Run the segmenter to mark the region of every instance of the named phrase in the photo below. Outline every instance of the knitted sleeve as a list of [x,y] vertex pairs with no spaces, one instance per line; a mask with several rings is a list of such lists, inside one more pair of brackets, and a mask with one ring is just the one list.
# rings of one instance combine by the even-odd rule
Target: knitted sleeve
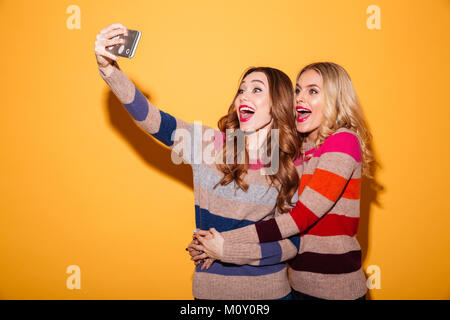
[[247,265],[261,266],[277,264],[281,262],[289,260],[296,256],[299,250],[300,236],[295,236],[288,239],[278,241],[263,243],[232,243],[228,241],[225,241],[224,246],[224,256],[221,261],[238,265],[249,264]]
[[356,135],[348,131],[342,131],[329,136],[322,145],[314,154],[311,160],[317,162],[316,168],[312,174],[302,176],[300,186],[301,193],[295,207],[288,214],[284,214],[272,219],[222,233],[225,242],[246,243],[260,243],[277,241],[303,232],[324,216],[333,207],[340,197],[359,197],[360,183],[359,179],[351,179],[353,172],[361,165],[361,151],[359,141]]
[[[182,152],[187,150],[191,151],[191,144],[192,142],[190,138],[195,130],[201,133],[202,127],[200,131],[195,129],[193,124],[188,123],[174,117],[160,110],[151,104],[148,100],[120,68],[115,63],[113,72],[108,76],[99,71],[100,75],[108,85],[116,96],[124,106],[135,122],[139,127],[167,146],[171,148],[182,158],[174,159],[174,162],[184,160],[189,163],[192,158],[192,151],[187,155]],[[180,146],[180,144],[173,143],[184,139],[183,138],[187,139],[181,142],[190,144],[185,147]]]

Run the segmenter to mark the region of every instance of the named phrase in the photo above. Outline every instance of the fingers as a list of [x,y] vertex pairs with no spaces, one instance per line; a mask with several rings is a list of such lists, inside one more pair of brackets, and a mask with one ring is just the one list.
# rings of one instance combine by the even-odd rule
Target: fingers
[[203,251],[199,251],[189,247],[187,248],[186,249],[192,258],[193,257],[194,257],[198,255],[203,254]]
[[202,236],[206,236],[210,234],[210,232],[206,230],[198,230],[196,233],[197,235]]
[[202,230],[198,229],[194,230],[193,239],[189,245],[187,249],[191,256],[191,260],[195,262],[193,263],[197,266],[202,263],[201,270],[209,269],[215,260],[215,258],[211,258],[208,254],[209,254],[205,247],[202,244],[203,241],[209,240],[214,238],[213,233],[221,235],[216,229],[212,228],[209,230]]
[[110,39],[115,38],[123,34],[124,35],[128,34],[126,29],[115,29],[111,31],[106,33],[98,33],[96,37],[97,40],[102,39]]
[[191,260],[193,261],[197,261],[202,260],[208,258],[208,255],[205,253],[201,254],[200,254],[192,257]]
[[103,42],[107,40],[98,39],[97,40],[95,43],[95,54],[98,56],[102,56],[106,57],[115,61],[118,61],[119,58],[113,54],[107,51],[106,48],[105,42]]
[[116,29],[125,29],[127,28],[123,25],[119,23],[114,23],[105,28],[100,31],[101,34],[105,34],[110,32]]
[[117,56],[109,52],[107,52],[105,46],[99,47],[96,46],[95,50],[95,54],[98,55],[106,57],[115,61],[117,61],[120,59]]
[[204,242],[209,239],[206,239],[206,237],[199,236],[197,239],[200,245],[204,245]]
[[104,46],[106,47],[118,44],[125,43],[125,40],[121,38],[115,38],[111,39],[99,39],[96,41],[100,46]]
[[108,61],[101,58],[101,57],[108,58],[114,61],[118,61],[120,57],[118,57],[112,53],[107,51],[105,47],[110,47],[115,45],[124,43],[125,41],[119,36],[123,34],[127,35],[127,28],[123,25],[119,23],[115,23],[101,30],[99,34],[98,33],[96,37],[95,48],[95,53],[97,57],[99,65],[105,66],[108,65]]
[[123,35],[124,36],[126,36],[128,33],[126,29],[116,29],[112,31],[105,34],[99,34],[99,37],[102,39],[113,39],[118,38]]
[[214,262],[215,260],[211,258],[209,258],[205,260],[201,268],[201,270],[208,269],[209,269]]
[[203,246],[199,244],[197,244],[191,243],[189,247],[195,249],[195,250],[204,252],[205,250]]
[[207,246],[207,243],[206,242],[214,238],[212,237],[214,236],[209,235],[207,236],[199,236],[197,239],[197,241],[201,244],[199,245]]
[[198,251],[190,248],[187,248],[187,250],[191,257],[197,256],[198,255],[202,253]]
[[187,248],[192,248],[193,243],[194,244],[196,245],[200,245],[200,244],[197,239],[193,239],[189,244]]
[[214,229],[212,228],[209,230],[213,230],[215,231],[214,235],[211,231],[201,230],[200,229],[197,233],[197,238],[196,238],[199,242],[203,244],[203,241],[208,240],[209,240],[213,239],[216,234],[220,234],[219,235],[221,234]]

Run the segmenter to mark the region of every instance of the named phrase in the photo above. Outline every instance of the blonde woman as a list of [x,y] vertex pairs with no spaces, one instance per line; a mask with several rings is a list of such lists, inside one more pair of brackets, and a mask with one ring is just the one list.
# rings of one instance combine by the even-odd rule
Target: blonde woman
[[209,231],[199,231],[196,236],[201,245],[191,244],[196,250],[203,250],[204,254],[196,255],[195,260],[208,258],[208,267],[215,258],[225,262],[234,260],[230,254],[234,245],[241,243],[262,243],[280,240],[297,234],[301,236],[299,253],[289,264],[289,280],[292,287],[294,299],[364,299],[367,291],[365,275],[361,267],[361,249],[356,237],[359,220],[360,181],[362,175],[370,175],[369,170],[373,157],[367,146],[371,137],[364,120],[358,99],[349,76],[345,70],[337,64],[325,62],[310,64],[302,69],[297,78],[295,93],[296,128],[302,137],[301,173],[299,192],[299,200],[291,211],[275,218],[238,229],[220,233],[213,229]]

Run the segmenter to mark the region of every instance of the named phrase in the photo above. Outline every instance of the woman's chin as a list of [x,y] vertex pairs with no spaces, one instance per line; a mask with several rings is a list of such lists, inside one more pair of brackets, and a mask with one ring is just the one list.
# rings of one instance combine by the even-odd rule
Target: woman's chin
[[250,126],[246,124],[240,123],[240,129],[242,132],[246,132],[246,133],[254,131],[254,129]]
[[297,122],[296,127],[297,131],[302,134],[307,134],[311,132],[310,126],[298,123]]
[[306,127],[305,129],[305,126],[297,122],[296,124],[296,128],[299,133],[305,133],[307,129]]

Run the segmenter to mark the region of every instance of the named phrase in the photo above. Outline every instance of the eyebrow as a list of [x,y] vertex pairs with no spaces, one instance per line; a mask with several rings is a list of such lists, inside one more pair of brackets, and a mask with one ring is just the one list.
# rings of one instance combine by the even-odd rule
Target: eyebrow
[[[264,82],[260,80],[255,79],[250,82],[258,82],[264,85],[265,86]],[[241,82],[244,83],[245,83],[245,79],[244,81]]]
[[[311,87],[315,87],[320,88],[318,85],[314,84],[310,84],[306,86],[306,88]],[[302,87],[298,84],[296,84],[296,87],[300,87],[300,88]]]

